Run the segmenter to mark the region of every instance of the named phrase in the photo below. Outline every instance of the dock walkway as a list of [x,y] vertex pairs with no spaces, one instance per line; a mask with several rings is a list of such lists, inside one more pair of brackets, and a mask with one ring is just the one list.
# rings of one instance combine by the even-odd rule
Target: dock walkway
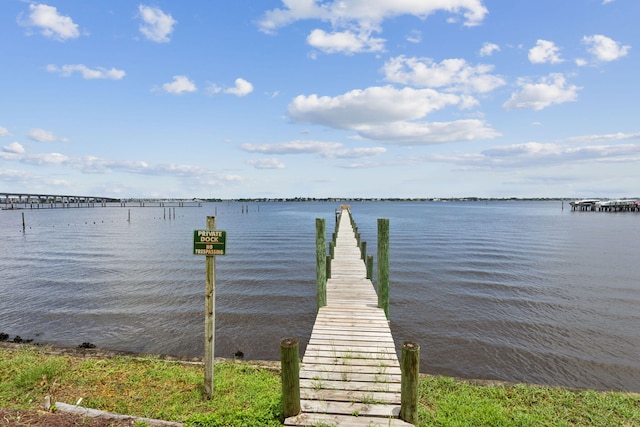
[[378,298],[371,280],[366,278],[366,268],[351,225],[349,212],[342,209],[331,266],[331,277],[327,281],[327,305],[319,309],[315,324],[300,367],[300,392],[301,414],[285,419],[285,426],[409,426],[413,425],[399,419],[401,398],[401,371],[395,349],[394,341],[383,309],[378,307]]

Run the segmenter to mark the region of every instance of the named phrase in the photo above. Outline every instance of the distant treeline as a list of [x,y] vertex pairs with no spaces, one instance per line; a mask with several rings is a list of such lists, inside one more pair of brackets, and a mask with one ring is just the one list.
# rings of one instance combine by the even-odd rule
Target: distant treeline
[[212,202],[355,202],[372,201],[405,202],[442,202],[465,201],[565,201],[574,200],[574,198],[520,198],[516,197],[504,198],[461,197],[443,198],[326,198],[304,197],[295,197],[293,198],[248,198],[226,199],[211,198],[207,199],[193,199],[193,201]]

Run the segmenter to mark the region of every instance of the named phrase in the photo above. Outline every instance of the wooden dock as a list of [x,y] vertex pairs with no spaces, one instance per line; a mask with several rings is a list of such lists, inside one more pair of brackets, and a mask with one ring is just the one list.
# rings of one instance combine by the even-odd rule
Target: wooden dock
[[378,307],[378,297],[371,281],[366,278],[366,269],[347,210],[341,210],[330,277],[327,281],[327,304],[319,309],[315,324],[300,367],[300,414],[286,419],[285,426],[407,426],[413,425],[399,419],[401,398],[401,369],[396,353],[394,342],[384,310]]

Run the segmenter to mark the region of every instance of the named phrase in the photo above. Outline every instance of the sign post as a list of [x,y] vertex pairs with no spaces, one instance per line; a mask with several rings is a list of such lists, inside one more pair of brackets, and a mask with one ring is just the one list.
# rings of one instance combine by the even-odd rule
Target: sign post
[[216,231],[215,216],[207,216],[206,225],[206,230],[194,230],[194,254],[201,255],[206,255],[206,279],[205,302],[205,376],[204,383],[206,398],[211,399],[213,395],[214,385],[214,364],[215,332],[215,255],[225,255],[226,232],[217,230]]

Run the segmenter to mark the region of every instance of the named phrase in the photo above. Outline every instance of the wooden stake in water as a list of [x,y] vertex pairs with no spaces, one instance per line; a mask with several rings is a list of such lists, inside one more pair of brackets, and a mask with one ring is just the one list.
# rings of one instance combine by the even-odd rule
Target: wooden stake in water
[[23,232],[24,234],[26,230],[25,217],[24,212],[22,212],[22,220]]
[[[205,302],[205,383],[204,383],[206,398],[211,399],[213,395],[214,385],[214,364],[215,332],[215,256],[206,256],[206,279]],[[215,230],[216,226],[215,216],[208,216],[206,222],[206,230]]]

